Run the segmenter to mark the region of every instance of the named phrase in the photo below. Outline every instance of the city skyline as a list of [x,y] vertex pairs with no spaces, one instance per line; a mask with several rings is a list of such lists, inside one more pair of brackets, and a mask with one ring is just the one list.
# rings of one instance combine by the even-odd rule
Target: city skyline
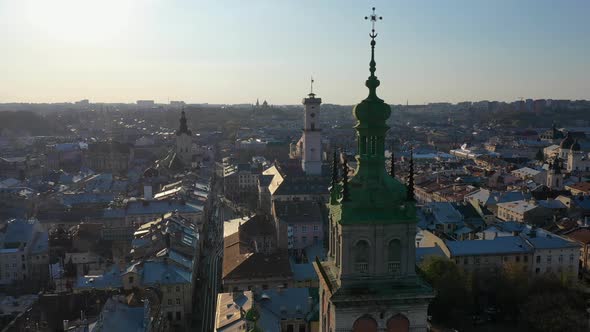
[[[366,3],[349,2],[337,6],[335,1],[274,3],[270,1],[255,1],[246,5],[234,0],[229,3],[191,3],[187,1],[81,1],[57,0],[50,3],[30,0],[17,2],[0,0],[0,38],[5,42],[4,61],[0,66],[5,82],[0,93],[0,102],[70,102],[87,98],[94,102],[133,102],[140,99],[154,99],[160,103],[170,100],[183,100],[189,103],[240,104],[266,99],[272,104],[297,104],[301,95],[308,92],[310,75],[315,77],[315,90],[327,103],[352,104],[365,97],[365,91],[358,89],[358,83],[366,80],[369,57],[366,35],[369,29],[358,13],[369,14]],[[571,0],[556,8],[548,1],[502,1],[473,3],[466,1],[441,4],[435,1],[412,2],[406,1],[372,1],[386,18],[380,26],[380,52],[376,59],[381,81],[381,97],[391,104],[414,104],[487,100],[513,101],[520,98],[589,99],[584,89],[590,82],[586,74],[590,67],[583,57],[588,51],[590,28],[582,23],[590,3]]]

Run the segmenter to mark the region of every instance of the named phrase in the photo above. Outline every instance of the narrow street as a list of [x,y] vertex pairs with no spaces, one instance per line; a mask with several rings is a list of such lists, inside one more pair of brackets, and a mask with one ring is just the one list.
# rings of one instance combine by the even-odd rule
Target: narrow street
[[219,199],[215,203],[215,208],[208,225],[209,232],[206,236],[210,245],[204,249],[204,258],[202,262],[201,279],[201,286],[197,295],[199,296],[196,316],[201,317],[200,324],[200,331],[206,332],[214,330],[217,294],[220,289],[221,281],[222,258],[223,252],[223,221],[233,216],[231,209],[227,208]]

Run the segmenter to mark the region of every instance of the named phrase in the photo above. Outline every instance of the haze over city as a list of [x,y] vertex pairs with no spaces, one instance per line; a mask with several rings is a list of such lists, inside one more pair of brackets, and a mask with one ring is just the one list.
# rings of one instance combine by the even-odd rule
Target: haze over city
[[0,332],[475,332],[588,332],[590,325],[590,63],[589,2],[530,0],[417,0],[411,1],[307,0],[195,1],[183,0],[0,0],[0,235]]
[[307,91],[309,76],[316,77],[316,88],[328,103],[352,104],[365,94],[356,85],[367,77],[366,29],[351,20],[368,14],[367,6],[377,5],[387,14],[379,29],[383,37],[377,57],[382,88],[381,97],[391,103],[411,104],[489,100],[512,101],[520,98],[587,99],[590,67],[586,57],[590,52],[590,26],[586,23],[590,2],[584,0],[552,1],[547,0],[451,1],[356,1],[346,0],[310,1],[237,1],[86,0],[20,1],[0,0],[0,35],[2,50],[0,102],[69,102],[84,99],[103,102],[130,102],[140,99],[154,99],[159,102],[182,100],[191,103],[253,103],[256,98],[266,99],[273,104],[297,104],[299,95]]

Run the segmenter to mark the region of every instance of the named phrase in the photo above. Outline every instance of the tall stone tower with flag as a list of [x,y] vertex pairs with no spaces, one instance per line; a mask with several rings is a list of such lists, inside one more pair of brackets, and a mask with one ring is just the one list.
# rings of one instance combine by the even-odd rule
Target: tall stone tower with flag
[[303,134],[301,139],[302,145],[302,168],[305,173],[309,175],[321,175],[322,169],[322,147],[320,121],[320,112],[321,98],[317,98],[313,91],[313,77],[311,80],[311,90],[307,98],[304,98],[302,102],[304,106],[304,125]]
[[415,257],[416,210],[413,198],[407,193],[413,191],[388,174],[385,165],[385,137],[389,127],[385,124],[391,113],[390,106],[377,96],[376,90],[380,83],[376,76],[375,47],[376,43],[375,22],[380,18],[374,12],[367,18],[372,21],[370,75],[366,83],[369,90],[369,96],[353,108],[353,114],[357,120],[357,166],[349,180],[349,167],[345,164],[338,166],[338,159],[334,158],[329,207],[329,249],[326,261],[315,260],[314,267],[320,279],[320,330],[324,332],[349,331],[359,332],[386,331],[427,331],[427,307],[434,294],[432,288],[417,275]]

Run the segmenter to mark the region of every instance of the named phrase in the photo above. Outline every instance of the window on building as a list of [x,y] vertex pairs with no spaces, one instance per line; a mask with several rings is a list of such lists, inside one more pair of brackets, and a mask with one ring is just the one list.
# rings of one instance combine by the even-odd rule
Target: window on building
[[314,236],[313,239],[313,243],[316,244],[320,241],[319,240],[318,236]]
[[133,276],[129,276],[128,278],[128,282],[131,284],[133,284],[134,280],[134,277]]
[[293,324],[288,324],[287,327],[287,332],[294,332],[294,328]]
[[318,231],[319,230],[319,226],[318,225],[314,225],[313,228],[314,231]]
[[182,318],[181,312],[179,311],[177,311],[176,314],[176,320],[180,321]]
[[536,268],[535,271],[536,274],[539,274],[540,272],[540,268]]
[[571,264],[575,263],[574,262],[574,254],[570,254],[570,259],[569,257],[570,263]]
[[517,263],[520,262],[520,256],[515,256],[515,260]]
[[358,272],[364,273],[368,272],[369,254],[369,243],[364,240],[359,240],[355,245],[353,250],[354,254],[353,254],[355,265],[355,270]]
[[480,257],[474,257],[474,264],[480,264]]
[[172,299],[168,299],[167,301],[168,305],[172,305]]
[[300,324],[299,327],[299,332],[306,332],[306,326],[302,324]]
[[401,264],[401,243],[399,239],[394,239],[388,242],[388,272],[391,273],[396,274],[400,272]]
[[181,302],[180,298],[176,298],[176,304],[179,305],[181,304]]
[[523,256],[523,261],[526,263],[528,263],[528,256],[524,255],[526,256]]
[[503,259],[504,262],[508,262],[508,256],[504,256]]
[[180,292],[180,286],[176,286],[176,292]]
[[170,322],[171,321],[173,320],[173,313],[171,312],[167,312],[167,318]]
[[541,261],[541,256],[536,256],[536,263],[540,263]]
[[563,262],[563,256],[561,253],[558,257],[558,262],[561,263]]
[[302,233],[306,233],[307,229],[307,226],[304,225],[300,228],[302,228]]
[[547,257],[547,262],[549,265],[552,261],[552,257],[553,256],[549,255]]

